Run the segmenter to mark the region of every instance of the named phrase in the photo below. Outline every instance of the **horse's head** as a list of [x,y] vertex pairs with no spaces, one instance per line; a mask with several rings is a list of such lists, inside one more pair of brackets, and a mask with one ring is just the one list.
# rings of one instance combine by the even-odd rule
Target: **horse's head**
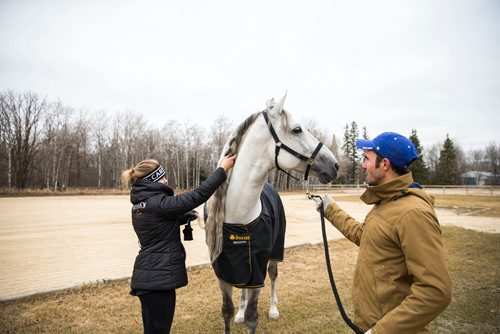
[[284,170],[291,170],[303,173],[307,176],[308,172],[318,177],[320,183],[328,183],[336,178],[339,167],[337,160],[333,153],[325,146],[320,144],[319,140],[314,137],[309,131],[294,120],[290,114],[283,107],[286,95],[277,103],[272,99],[268,101],[267,108],[264,113],[268,115],[267,125],[274,140],[269,142],[267,153],[273,159],[277,168]]

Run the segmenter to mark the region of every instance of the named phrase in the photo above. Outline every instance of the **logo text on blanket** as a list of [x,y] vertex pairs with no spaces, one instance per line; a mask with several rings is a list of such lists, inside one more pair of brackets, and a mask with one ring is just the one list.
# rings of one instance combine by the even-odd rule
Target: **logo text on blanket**
[[243,235],[231,234],[230,233],[229,238],[233,243],[234,244],[245,244],[249,241],[251,241],[251,235]]

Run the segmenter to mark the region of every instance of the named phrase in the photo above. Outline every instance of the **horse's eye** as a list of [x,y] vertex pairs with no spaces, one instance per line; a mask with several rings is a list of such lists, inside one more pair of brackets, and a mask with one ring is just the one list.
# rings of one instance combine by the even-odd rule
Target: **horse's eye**
[[295,134],[299,134],[303,132],[302,131],[301,127],[296,127],[291,131]]

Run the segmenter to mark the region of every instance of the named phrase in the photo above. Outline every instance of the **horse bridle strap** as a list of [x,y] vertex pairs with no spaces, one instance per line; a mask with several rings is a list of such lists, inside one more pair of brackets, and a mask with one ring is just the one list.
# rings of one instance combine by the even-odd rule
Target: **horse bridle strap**
[[301,160],[306,162],[307,167],[304,176],[304,180],[307,181],[310,169],[314,162],[317,155],[321,148],[323,144],[322,142],[319,142],[317,146],[313,152],[310,157],[307,157],[302,154],[297,152],[291,148],[280,141],[270,121],[266,111],[262,111],[265,120],[270,130],[272,136],[276,144],[275,153],[275,162],[277,169],[283,172],[293,178],[299,181],[299,179],[289,173],[281,168],[278,163],[278,156],[281,149],[286,151]]

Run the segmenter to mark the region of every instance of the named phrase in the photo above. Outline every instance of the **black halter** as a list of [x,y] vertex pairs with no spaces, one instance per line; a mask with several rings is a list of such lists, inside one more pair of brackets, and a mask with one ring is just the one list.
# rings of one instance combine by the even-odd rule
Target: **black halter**
[[323,144],[322,142],[319,142],[317,146],[309,158],[297,152],[280,141],[270,121],[266,111],[262,111],[265,120],[270,130],[272,136],[276,144],[275,153],[275,162],[277,169],[283,172],[296,180],[300,180],[281,168],[278,163],[278,156],[281,149],[283,149],[294,156],[301,160],[306,162],[307,167],[304,176],[304,180],[307,181],[310,169],[314,162],[317,155]]

